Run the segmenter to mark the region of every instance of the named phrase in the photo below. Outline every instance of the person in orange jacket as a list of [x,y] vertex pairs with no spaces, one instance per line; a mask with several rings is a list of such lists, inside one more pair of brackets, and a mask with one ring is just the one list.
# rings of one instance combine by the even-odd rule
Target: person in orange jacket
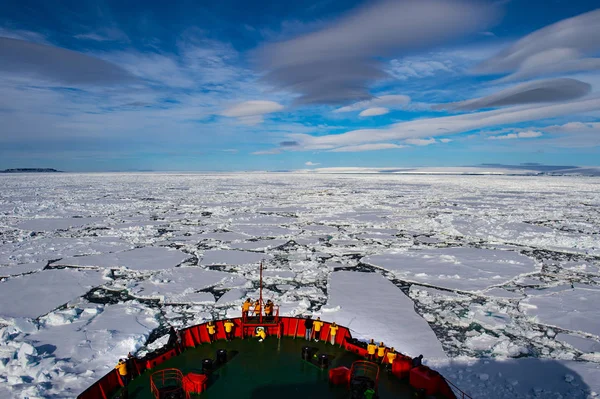
[[255,317],[259,317],[261,314],[261,305],[260,300],[256,300],[254,304],[254,310],[253,308],[254,315]]
[[125,387],[127,386],[129,382],[129,378],[126,361],[125,359],[120,359],[118,363],[114,368],[119,371],[118,372],[119,378],[120,378],[123,386]]
[[245,320],[246,319],[248,318],[248,314],[250,310],[251,305],[252,305],[250,297],[249,299],[248,297],[242,305],[242,316]]
[[226,336],[227,341],[231,341],[233,338],[233,328],[235,325],[229,318],[224,324]]
[[316,317],[318,318],[313,322],[313,326],[315,334],[315,342],[319,342],[319,338],[321,334],[321,329],[324,323],[320,320],[320,317]]
[[333,322],[330,327],[330,341],[332,345],[335,345],[336,337],[337,332],[339,328],[335,322]]
[[209,321],[206,327],[208,332],[209,338],[209,342],[214,342],[215,338],[216,331],[216,327],[213,321],[211,321],[213,320]]
[[381,363],[383,362],[386,349],[386,348],[383,342],[379,342],[381,343],[377,346],[377,360]]
[[377,347],[372,338],[370,342],[367,346],[367,357],[369,361],[374,361],[375,359],[375,355]]
[[272,317],[274,306],[273,302],[270,300],[269,299],[265,305],[265,310],[264,308],[266,319],[267,320],[271,320],[272,318]]

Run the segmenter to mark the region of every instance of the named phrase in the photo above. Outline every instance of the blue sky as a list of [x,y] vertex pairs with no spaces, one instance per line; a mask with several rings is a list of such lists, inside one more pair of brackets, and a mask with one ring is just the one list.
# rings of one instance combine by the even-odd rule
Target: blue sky
[[0,14],[0,168],[49,167],[72,171],[147,170],[274,170],[348,166],[361,167],[458,166],[486,163],[515,164],[533,162],[549,164],[600,165],[600,10],[596,1],[524,0],[486,1],[482,0],[312,1],[281,2],[277,1],[66,1],[48,2],[20,0],[4,2]]

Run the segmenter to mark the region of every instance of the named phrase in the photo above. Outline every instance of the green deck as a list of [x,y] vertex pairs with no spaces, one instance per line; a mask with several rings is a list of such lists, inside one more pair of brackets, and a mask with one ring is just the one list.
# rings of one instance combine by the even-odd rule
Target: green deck
[[[176,368],[182,371],[184,375],[190,372],[201,372],[203,359],[210,358],[214,360],[218,349],[226,349],[229,353],[238,352],[228,363],[214,371],[210,378],[207,391],[196,397],[221,399],[226,398],[258,398],[281,397],[285,399],[330,398],[348,398],[346,387],[330,386],[328,382],[328,369],[323,370],[301,359],[302,346],[308,345],[317,348],[319,352],[331,355],[330,368],[345,366],[349,368],[354,361],[363,359],[341,348],[329,344],[310,342],[300,339],[270,337],[260,344],[256,339],[236,339],[231,342],[219,341],[211,345],[205,344],[185,351],[180,355],[165,362],[150,372],[148,371],[133,380],[128,387],[130,399],[148,399],[153,398],[150,391],[150,374],[157,370],[168,368]],[[381,366],[379,385],[379,394],[381,399],[394,398],[413,398],[413,391],[406,381],[401,381],[389,374]]]

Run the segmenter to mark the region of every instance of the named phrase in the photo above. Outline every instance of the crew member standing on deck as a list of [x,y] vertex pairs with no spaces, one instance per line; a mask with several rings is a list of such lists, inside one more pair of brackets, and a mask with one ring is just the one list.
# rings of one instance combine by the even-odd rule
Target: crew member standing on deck
[[306,316],[306,319],[304,323],[305,329],[305,339],[308,341],[310,341],[312,337],[312,331],[314,323],[310,316]]
[[374,361],[375,359],[375,355],[377,347],[372,338],[370,342],[367,346],[367,357],[369,361]]
[[265,312],[266,320],[268,321],[272,320],[272,317],[274,305],[272,301],[270,300],[269,299],[265,305]]
[[330,341],[332,345],[335,345],[337,331],[339,328],[335,322],[334,321],[330,327]]
[[125,387],[128,385],[129,379],[127,368],[126,361],[125,359],[120,359],[118,363],[115,367],[118,371],[119,377],[121,381],[123,386]]
[[229,318],[224,324],[226,336],[227,341],[231,341],[233,338],[233,330],[234,324]]
[[413,368],[421,366],[422,364],[423,355],[422,354],[417,357],[413,358],[412,362],[412,366]]
[[393,363],[395,360],[397,356],[397,355],[393,347],[387,352],[386,358],[387,356],[387,363],[386,368],[391,371]]
[[318,318],[314,321],[313,325],[315,333],[315,342],[319,342],[320,337],[321,333],[321,329],[324,323],[320,320],[320,317],[316,317]]
[[261,305],[260,300],[256,300],[254,304],[254,310],[253,308],[254,315],[255,317],[259,317],[261,314]]
[[206,327],[208,332],[209,338],[209,342],[214,342],[215,338],[216,331],[216,327],[213,321],[209,321]]
[[250,298],[247,298],[243,304],[242,307],[242,317],[243,319],[247,319],[248,318],[248,314],[251,306],[252,305],[251,300]]
[[377,346],[377,360],[381,363],[383,362],[386,348],[383,342],[379,342],[381,343]]

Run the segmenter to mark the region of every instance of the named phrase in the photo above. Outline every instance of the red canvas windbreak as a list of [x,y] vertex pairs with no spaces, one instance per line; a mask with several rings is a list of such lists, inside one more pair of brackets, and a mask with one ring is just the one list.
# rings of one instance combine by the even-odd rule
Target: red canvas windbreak
[[107,399],[112,397],[117,390],[121,388],[121,383],[118,374],[117,370],[112,370],[93,385],[85,391],[78,396],[78,399]]
[[202,341],[200,335],[200,328],[199,326],[195,326],[190,328],[190,331],[197,346],[198,345],[202,343]]
[[172,349],[152,359],[147,361],[147,367],[148,369],[152,369],[161,364],[167,360],[177,355],[177,353],[176,349]]
[[210,342],[210,340],[206,324],[203,324],[199,326],[200,338],[201,336],[201,342]]
[[182,331],[182,337],[183,345],[186,347],[195,347],[195,343],[194,340],[192,333],[190,329],[187,329]]
[[234,325],[233,329],[234,337],[239,338],[243,337],[242,336],[242,323],[241,318],[236,318],[231,321],[235,324]]

